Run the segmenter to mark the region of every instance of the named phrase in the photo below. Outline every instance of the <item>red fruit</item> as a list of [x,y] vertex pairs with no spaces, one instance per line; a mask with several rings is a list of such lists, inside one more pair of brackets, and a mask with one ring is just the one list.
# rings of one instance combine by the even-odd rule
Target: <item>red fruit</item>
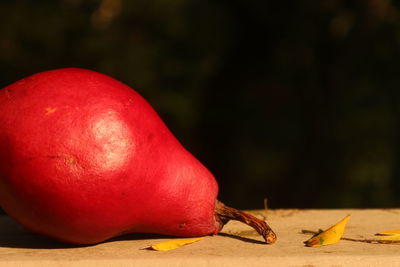
[[82,69],[69,68],[43,72],[28,77],[8,86],[0,91],[0,204],[5,211],[28,229],[65,242],[80,244],[93,244],[125,233],[140,232],[155,233],[178,236],[200,236],[218,233],[222,227],[229,219],[248,220],[270,244],[276,239],[271,229],[250,216],[225,206],[216,200],[218,186],[212,174],[186,150],[182,146],[170,132],[150,105],[136,92],[124,84],[100,73]]

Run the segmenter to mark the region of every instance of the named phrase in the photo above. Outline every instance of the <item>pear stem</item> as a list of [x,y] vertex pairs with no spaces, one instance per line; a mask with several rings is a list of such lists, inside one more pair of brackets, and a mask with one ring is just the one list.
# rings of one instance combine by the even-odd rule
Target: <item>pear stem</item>
[[255,217],[251,215],[238,210],[227,206],[220,201],[216,200],[215,213],[217,220],[221,223],[221,227],[226,224],[229,220],[236,220],[244,223],[250,226],[256,230],[265,240],[267,244],[271,244],[275,242],[277,238],[277,236],[266,222]]

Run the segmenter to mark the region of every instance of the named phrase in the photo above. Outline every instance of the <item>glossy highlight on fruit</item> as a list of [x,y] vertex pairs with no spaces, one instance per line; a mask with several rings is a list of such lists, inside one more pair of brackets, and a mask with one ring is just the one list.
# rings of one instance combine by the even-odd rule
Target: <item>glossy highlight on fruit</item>
[[[69,68],[37,73],[14,83],[0,90],[0,206],[12,217],[30,230],[64,242],[79,244],[90,244],[97,243],[122,234],[138,232],[190,237],[216,234],[229,219],[233,219],[228,208],[217,200],[218,186],[214,176],[191,154],[174,137],[150,105],[134,90],[109,76],[85,69]],[[271,244],[276,238],[268,226],[266,234]]]

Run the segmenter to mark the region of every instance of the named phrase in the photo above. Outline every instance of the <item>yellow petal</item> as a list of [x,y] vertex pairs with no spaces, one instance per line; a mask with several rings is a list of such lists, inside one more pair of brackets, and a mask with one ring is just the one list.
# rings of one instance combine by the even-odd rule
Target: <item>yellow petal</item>
[[157,251],[166,251],[175,249],[185,245],[193,243],[198,241],[204,238],[205,237],[201,237],[199,238],[183,239],[173,240],[162,242],[152,245],[150,248]]
[[386,235],[391,236],[396,235],[400,235],[400,230],[392,230],[390,231],[386,231],[375,234],[378,235]]
[[340,240],[344,233],[345,227],[347,223],[350,218],[350,214],[336,224],[331,227],[328,229],[314,236],[308,240],[304,242],[306,246],[311,247],[317,247],[336,243]]

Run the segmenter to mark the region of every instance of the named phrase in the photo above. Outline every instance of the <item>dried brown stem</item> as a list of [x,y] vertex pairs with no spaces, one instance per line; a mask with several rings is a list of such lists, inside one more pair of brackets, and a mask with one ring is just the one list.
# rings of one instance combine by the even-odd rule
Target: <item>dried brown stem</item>
[[265,240],[267,244],[271,244],[275,242],[277,238],[276,235],[270,227],[264,221],[257,218],[251,215],[225,205],[221,202],[217,200],[215,210],[215,215],[217,219],[221,224],[221,228],[230,220],[236,220],[244,223],[250,226],[256,230]]

